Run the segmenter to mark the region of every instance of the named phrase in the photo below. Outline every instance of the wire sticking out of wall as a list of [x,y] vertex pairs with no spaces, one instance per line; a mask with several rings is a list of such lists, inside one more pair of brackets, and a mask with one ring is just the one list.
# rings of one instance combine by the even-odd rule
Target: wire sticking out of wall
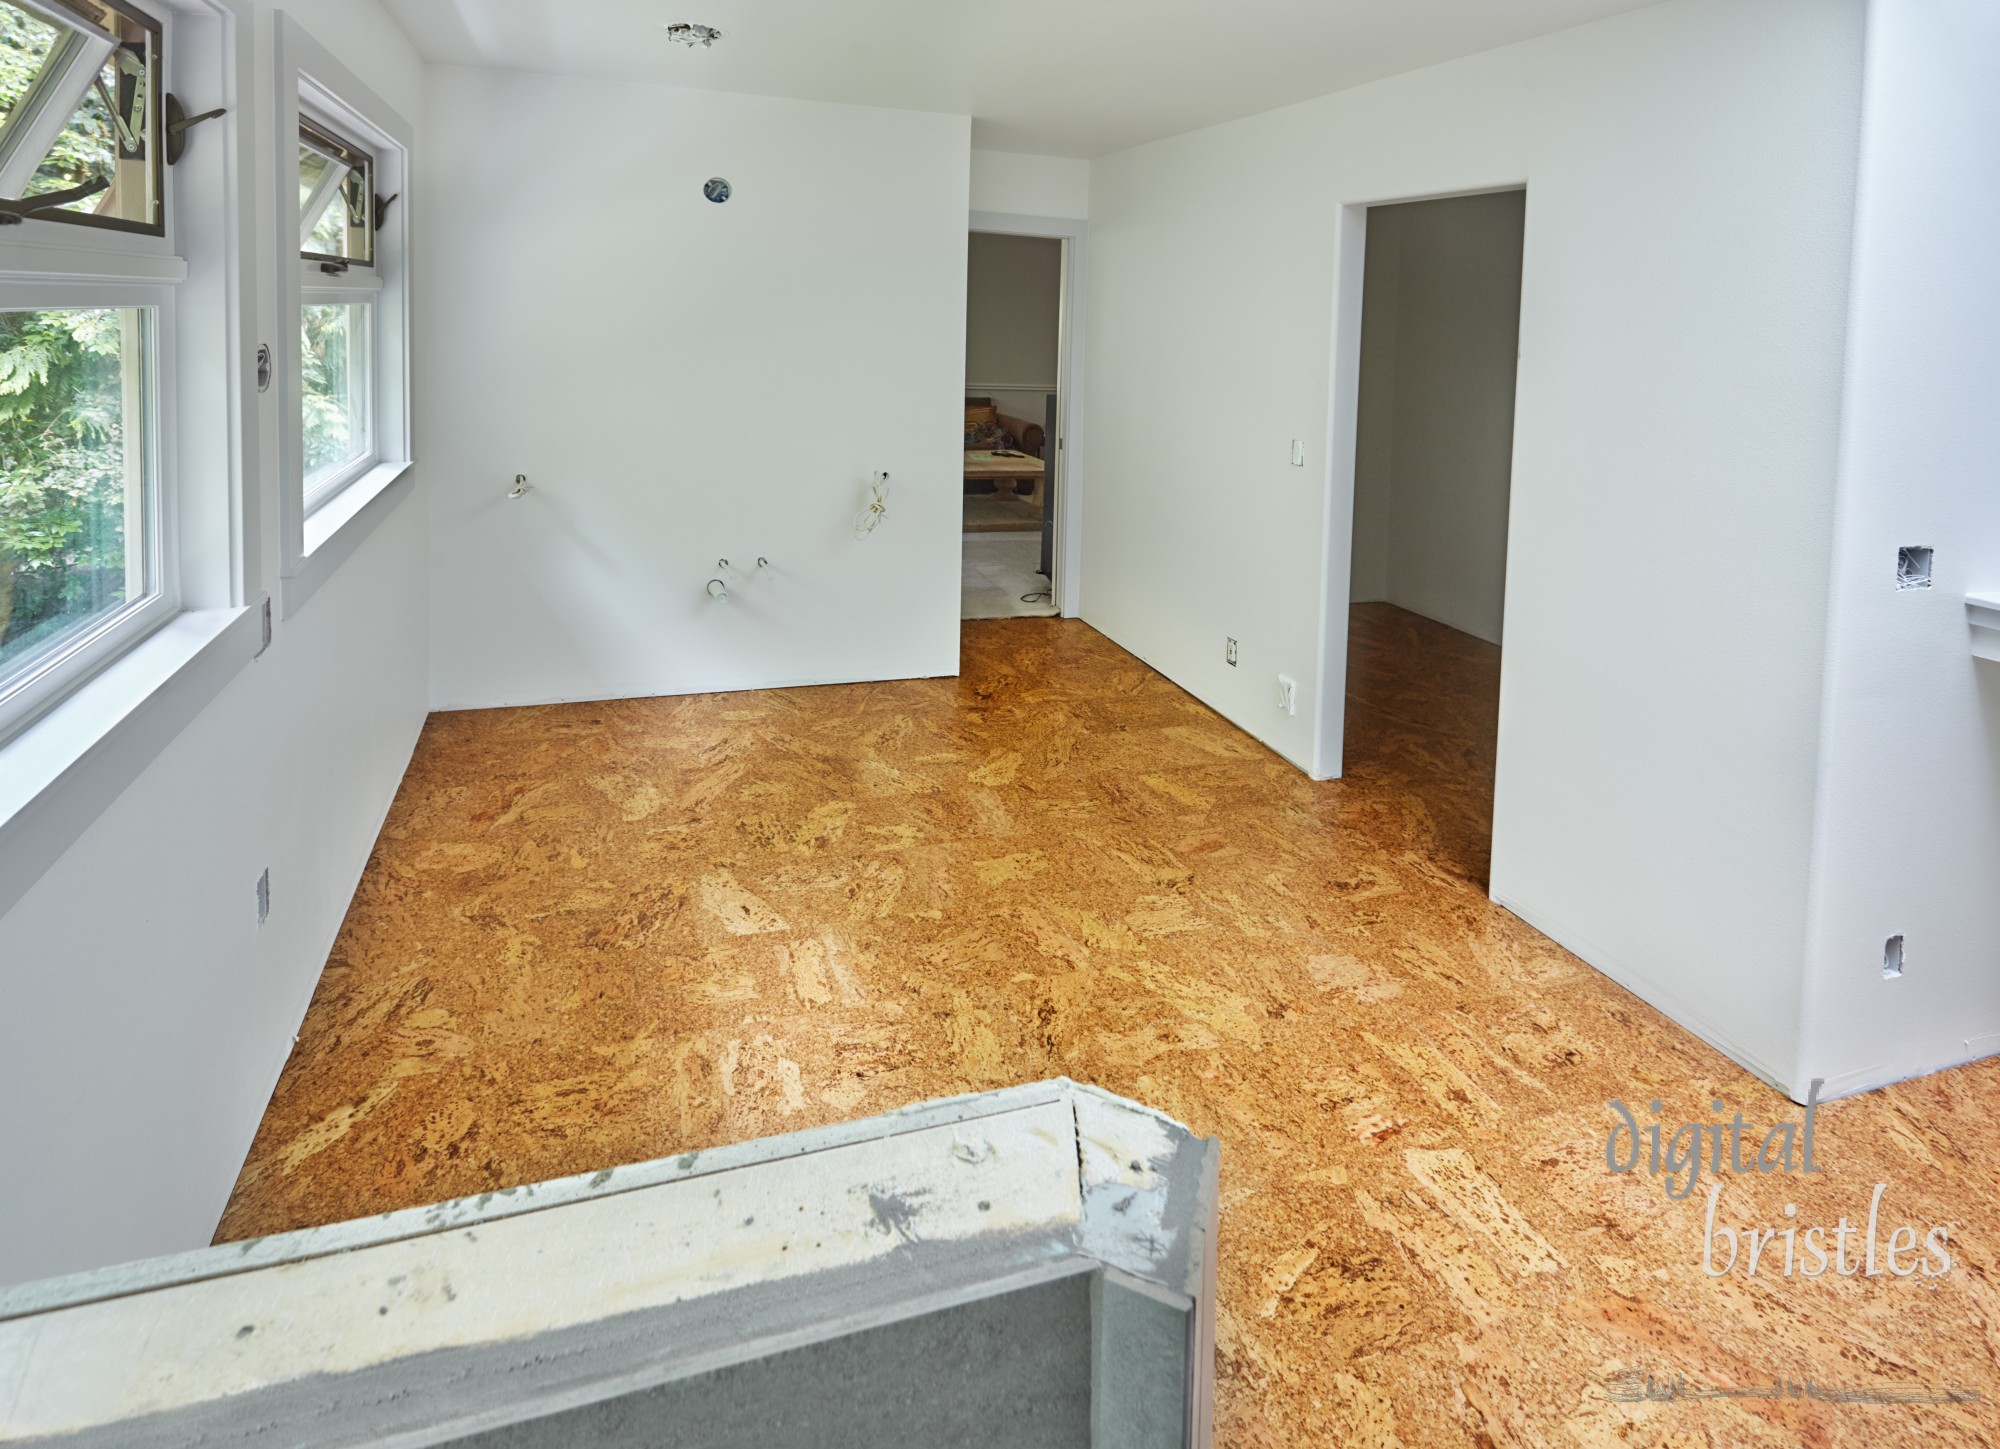
[[873,476],[869,485],[869,497],[864,507],[856,517],[854,528],[856,539],[864,539],[871,534],[887,515],[889,473],[877,472]]

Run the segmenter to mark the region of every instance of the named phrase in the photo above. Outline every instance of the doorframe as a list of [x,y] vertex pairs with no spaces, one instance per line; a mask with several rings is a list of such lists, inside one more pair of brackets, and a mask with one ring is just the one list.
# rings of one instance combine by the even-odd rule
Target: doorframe
[[1059,457],[1055,523],[1053,595],[1060,617],[1080,617],[1083,550],[1081,396],[1087,269],[1087,222],[1079,219],[974,211],[969,214],[968,231],[1055,239],[1063,244],[1059,329],[1057,395],[1058,437],[1047,444]]
[[[1368,212],[1374,207],[1532,189],[1529,177],[1518,177],[1484,184],[1339,203],[1335,226],[1334,287],[1330,369],[1331,386],[1326,443],[1327,474],[1321,600],[1321,647],[1310,777],[1316,780],[1340,779],[1344,769],[1345,705],[1349,663],[1350,601]],[[1523,238],[1521,315],[1528,315],[1528,251],[1533,236]],[[1519,358],[1517,351],[1516,422],[1510,476],[1519,460]],[[1510,497],[1508,537],[1508,580],[1513,579],[1512,554],[1515,538]],[[1502,651],[1502,688],[1504,697],[1507,655]]]

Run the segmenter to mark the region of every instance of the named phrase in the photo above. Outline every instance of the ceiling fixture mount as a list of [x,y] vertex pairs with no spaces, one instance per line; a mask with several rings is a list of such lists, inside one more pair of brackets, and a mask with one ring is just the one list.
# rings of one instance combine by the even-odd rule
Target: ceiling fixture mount
[[682,22],[668,25],[666,29],[669,39],[692,48],[698,46],[706,48],[724,36],[721,31],[708,25]]

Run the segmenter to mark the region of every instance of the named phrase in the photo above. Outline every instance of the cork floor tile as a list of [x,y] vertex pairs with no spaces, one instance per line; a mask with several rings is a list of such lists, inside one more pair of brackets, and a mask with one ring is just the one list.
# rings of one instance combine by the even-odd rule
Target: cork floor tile
[[[1611,1098],[1665,1123],[1799,1120],[1799,1109],[1485,898],[1499,653],[1388,605],[1357,606],[1347,779],[1316,784],[1082,623],[1053,619],[969,622],[962,678],[436,715],[425,730],[222,1224],[226,1241],[854,1117],[941,1095],[1065,1074],[1153,1104],[1224,1143],[1218,1437],[1220,1445],[1993,1445],[2000,1321],[1990,1155],[2000,1064],[1978,1064],[1819,1109],[1815,1175],[1719,1176],[1718,1223],[1767,1231],[1864,1222],[1878,1182],[1882,1234],[1944,1226],[1951,1272],[1807,1277],[1779,1271],[1785,1238],[1761,1238],[1761,1271],[1704,1272],[1708,1171],[1683,1199],[1648,1172],[1606,1169]],[[1621,1372],[1694,1389],[1789,1384],[1784,1396],[1619,1401]],[[1804,1396],[1813,1391],[1977,1389],[1975,1404],[1860,1404]]]

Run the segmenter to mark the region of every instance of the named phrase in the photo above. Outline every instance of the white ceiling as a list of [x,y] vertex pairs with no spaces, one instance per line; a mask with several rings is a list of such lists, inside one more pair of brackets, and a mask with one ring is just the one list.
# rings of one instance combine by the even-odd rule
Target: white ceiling
[[[1090,157],[1641,7],[1648,0],[1134,0],[383,0],[427,60],[798,98],[973,115],[975,145],[994,149]],[[663,27],[678,20],[709,24],[726,33],[713,49],[690,49],[670,43]]]

